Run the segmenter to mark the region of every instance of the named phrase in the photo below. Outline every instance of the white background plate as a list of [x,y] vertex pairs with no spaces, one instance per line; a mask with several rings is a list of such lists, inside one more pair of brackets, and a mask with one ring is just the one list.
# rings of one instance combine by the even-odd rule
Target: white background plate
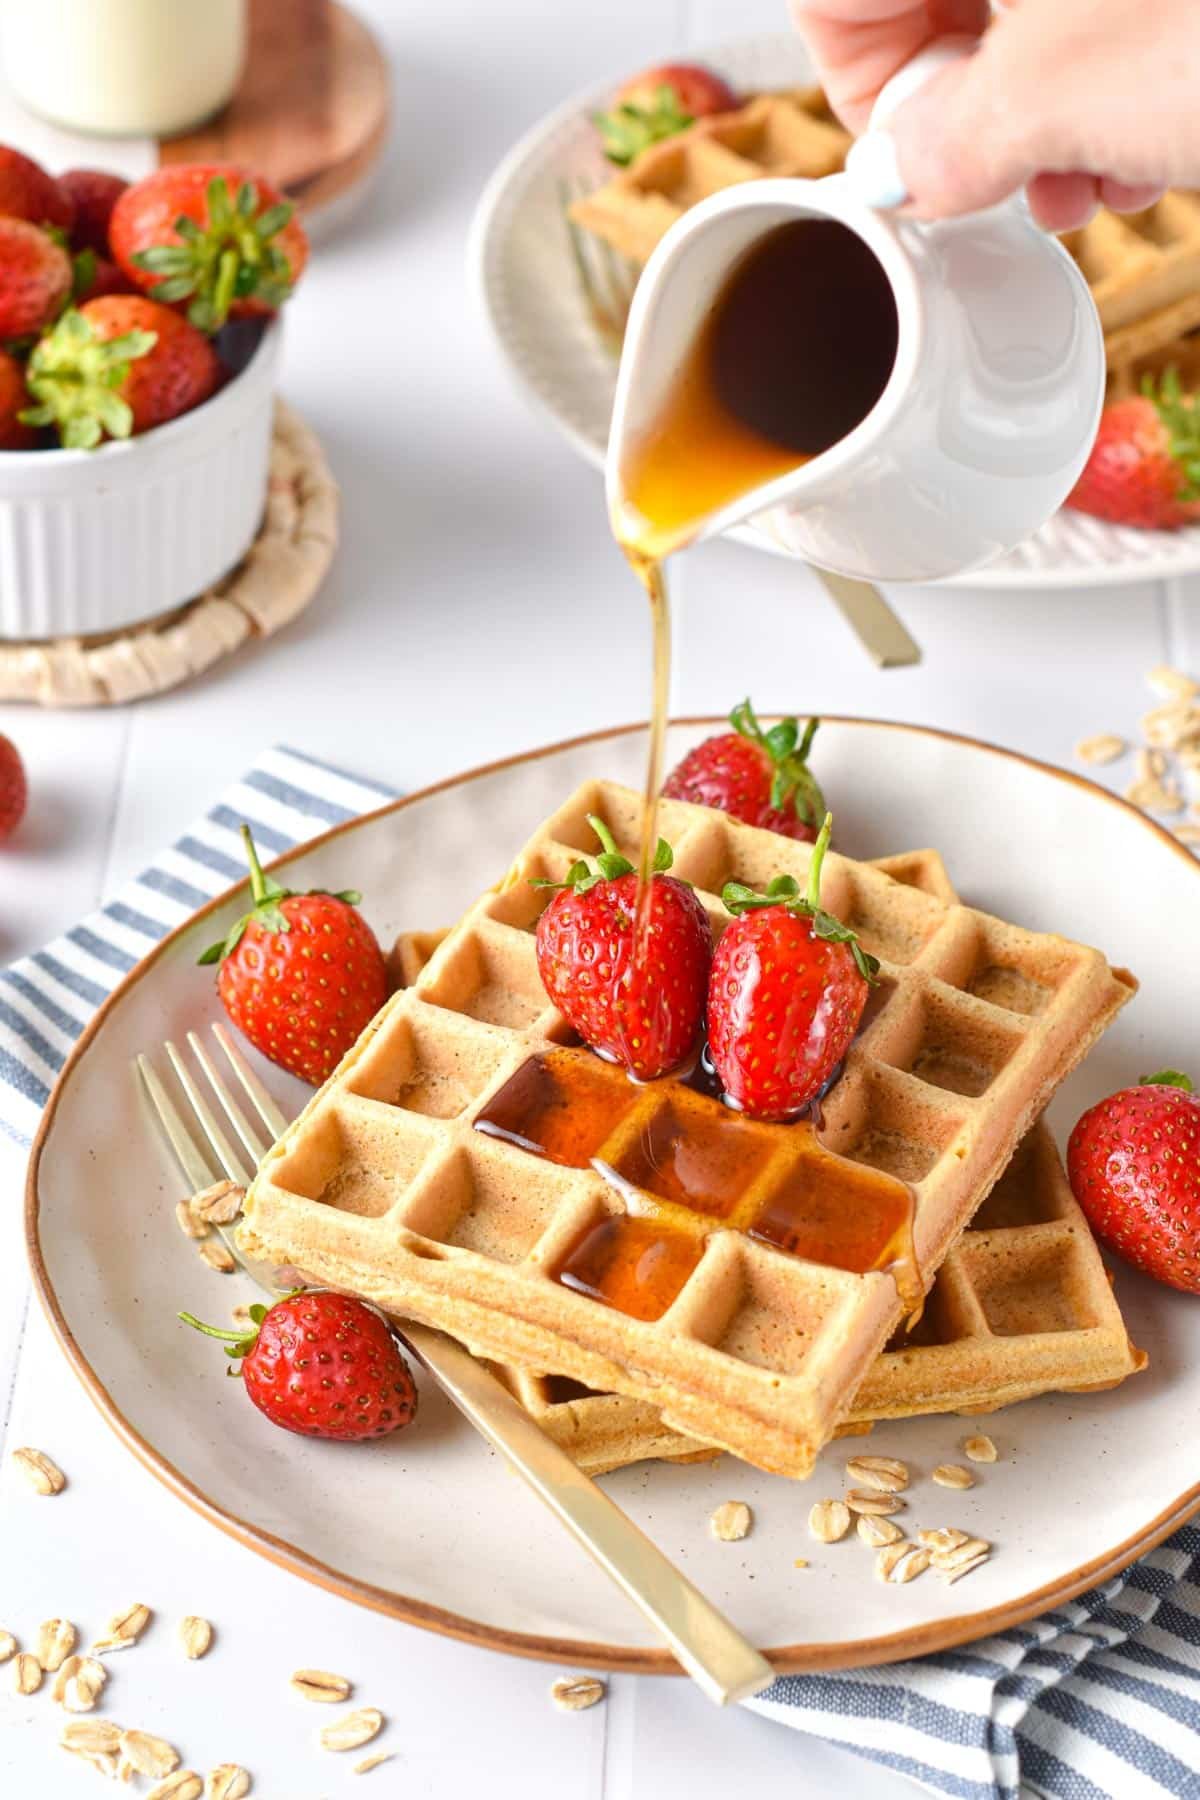
[[[472,229],[471,259],[485,311],[503,356],[520,383],[582,455],[597,467],[603,466],[617,367],[587,318],[570,253],[562,209],[563,183],[597,185],[614,173],[601,154],[589,115],[610,102],[612,87],[608,83],[577,95],[528,131],[497,168],[480,201]],[[1169,533],[1118,527],[1064,509],[1026,543],[988,567],[943,584],[974,588],[1071,587],[1165,578],[1200,571],[1200,525]],[[737,92],[800,85],[814,78],[805,48],[795,33],[755,37],[701,50],[697,58],[723,73]],[[730,535],[761,550],[789,554],[765,534],[741,528]]]
[[[110,1419],[158,1473],[212,1517],[286,1564],[395,1611],[499,1645],[574,1660],[654,1667],[648,1636],[615,1592],[540,1515],[534,1501],[425,1383],[419,1425],[397,1438],[359,1449],[310,1443],[273,1430],[245,1401],[212,1345],[173,1322],[177,1304],[213,1317],[250,1294],[203,1268],[170,1218],[181,1185],[169,1156],[157,1145],[129,1073],[132,1055],[219,1015],[210,981],[194,960],[237,911],[227,903],[173,938],[126,981],[66,1068],[30,1169],[30,1229],[36,1277],[60,1337]],[[954,1589],[926,1580],[897,1593],[875,1582],[861,1546],[814,1546],[803,1524],[813,1498],[840,1491],[843,1451],[828,1451],[811,1483],[799,1486],[725,1459],[714,1467],[641,1466],[608,1479],[613,1494],[761,1646],[786,1649],[787,1666],[876,1659],[978,1634],[1015,1609],[1038,1610],[1198,1501],[1193,1435],[1180,1426],[1200,1407],[1200,1305],[1122,1271],[1117,1284],[1135,1339],[1151,1353],[1151,1371],[1110,1394],[1033,1401],[994,1422],[1002,1458],[971,1494],[951,1496],[929,1485],[927,1470],[954,1455],[966,1427],[956,1419],[903,1422],[876,1430],[871,1450],[903,1456],[920,1472],[910,1511],[917,1523],[961,1522],[997,1542],[993,1561]],[[932,843],[942,849],[964,898],[1039,929],[1059,927],[1136,969],[1144,987],[1054,1107],[1060,1138],[1082,1106],[1154,1065],[1200,1065],[1194,1012],[1179,1007],[1188,946],[1179,942],[1179,921],[1196,917],[1200,869],[1164,831],[1089,783],[969,741],[891,724],[828,721],[821,736],[820,768],[847,852],[865,857]],[[588,775],[640,780],[644,734],[627,729],[460,779],[356,825],[290,860],[293,885],[340,886],[351,869],[379,935],[446,922],[503,870],[528,832]],[[752,1502],[755,1533],[737,1547],[711,1542],[704,1525],[712,1506],[730,1496]],[[300,1087],[269,1071],[285,1104],[299,1103]],[[676,728],[672,755],[703,732]]]

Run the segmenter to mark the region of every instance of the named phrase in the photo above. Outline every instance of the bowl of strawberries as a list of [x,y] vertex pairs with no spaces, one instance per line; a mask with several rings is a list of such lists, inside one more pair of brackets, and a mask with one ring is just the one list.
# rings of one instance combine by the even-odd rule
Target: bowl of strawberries
[[268,181],[230,164],[168,164],[132,185],[105,171],[76,169],[56,177],[15,149],[0,148],[0,639],[33,640],[105,634],[154,618],[200,594],[232,569],[254,541],[264,509],[281,329],[278,315],[304,270],[309,246],[291,206]]

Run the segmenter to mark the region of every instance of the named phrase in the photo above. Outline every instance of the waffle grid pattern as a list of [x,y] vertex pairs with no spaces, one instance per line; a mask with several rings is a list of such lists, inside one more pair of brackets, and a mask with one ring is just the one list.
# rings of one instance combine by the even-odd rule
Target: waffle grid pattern
[[[602,814],[622,849],[635,849],[641,797],[612,783],[587,783],[536,833],[505,882],[466,913],[409,989],[396,995],[266,1160],[247,1200],[246,1250],[440,1327],[490,1359],[550,1371],[659,1405],[666,1424],[779,1471],[803,1476],[902,1313],[895,1281],[884,1271],[860,1275],[808,1261],[706,1220],[702,1254],[661,1319],[636,1319],[566,1288],[553,1273],[592,1227],[627,1213],[626,1198],[591,1170],[564,1168],[474,1130],[473,1118],[528,1059],[573,1041],[565,1020],[545,1003],[531,936],[546,895],[528,884],[534,874],[558,879],[592,842],[587,813]],[[1087,1050],[1133,989],[1095,950],[1024,930],[904,885],[870,866],[833,854],[825,865],[824,900],[881,960],[883,978],[870,1019],[824,1105],[825,1178],[856,1190],[865,1168],[912,1184],[917,1265],[931,1277],[1056,1086]],[[677,872],[695,884],[718,932],[727,917],[715,896],[728,879],[759,887],[781,870],[804,880],[809,849],[694,806],[664,802],[659,827],[675,846]]]

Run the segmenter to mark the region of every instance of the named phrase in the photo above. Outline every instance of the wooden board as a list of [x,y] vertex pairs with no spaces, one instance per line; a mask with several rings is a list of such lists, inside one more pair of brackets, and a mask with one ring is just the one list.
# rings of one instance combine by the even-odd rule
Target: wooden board
[[200,129],[160,142],[160,161],[174,163],[207,160],[232,160],[268,176],[309,215],[349,192],[375,165],[386,139],[390,102],[390,74],[386,58],[371,32],[351,11],[332,0],[249,0],[247,63],[239,88],[229,106]]

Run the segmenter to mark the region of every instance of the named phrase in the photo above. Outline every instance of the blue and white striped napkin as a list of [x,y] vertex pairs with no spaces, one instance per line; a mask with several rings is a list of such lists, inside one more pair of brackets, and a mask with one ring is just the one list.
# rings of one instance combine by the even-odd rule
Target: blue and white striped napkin
[[[1105,1586],[1031,1623],[957,1650],[887,1667],[781,1678],[750,1706],[777,1721],[820,1736],[956,1800],[1013,1800],[1031,1794],[1059,1800],[1200,1800],[1200,1525],[1191,1525]],[[0,1130],[27,1144],[58,1071],[93,1011],[147,950],[200,905],[245,875],[238,826],[249,821],[261,849],[273,855],[391,798],[391,791],[292,750],[268,750],[240,783],[110,903],[41,951],[0,972]]]

